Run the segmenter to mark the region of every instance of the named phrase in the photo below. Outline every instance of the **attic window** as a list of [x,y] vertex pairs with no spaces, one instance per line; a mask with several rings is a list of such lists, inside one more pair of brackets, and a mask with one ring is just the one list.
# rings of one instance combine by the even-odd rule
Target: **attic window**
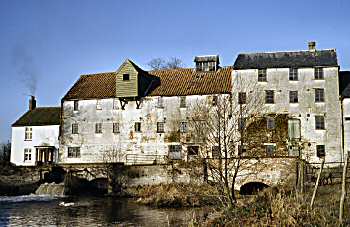
[[130,75],[128,74],[123,74],[123,81],[129,81],[130,79]]

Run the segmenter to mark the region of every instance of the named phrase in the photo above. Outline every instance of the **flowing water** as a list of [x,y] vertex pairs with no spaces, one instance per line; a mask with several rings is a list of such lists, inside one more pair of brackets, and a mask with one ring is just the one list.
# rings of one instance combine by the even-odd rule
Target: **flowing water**
[[95,197],[56,197],[48,196],[31,195],[27,196],[14,196],[12,197],[0,196],[0,226],[187,226],[192,218],[203,211],[191,209],[180,210],[168,209],[157,209],[139,205],[130,199],[123,199]]

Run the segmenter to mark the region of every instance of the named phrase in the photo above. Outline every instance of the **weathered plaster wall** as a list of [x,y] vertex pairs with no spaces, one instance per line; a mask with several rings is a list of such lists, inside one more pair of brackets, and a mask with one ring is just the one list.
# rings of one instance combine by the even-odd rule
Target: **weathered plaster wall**
[[350,99],[348,98],[344,98],[342,102],[343,102],[343,116],[344,138],[344,153],[345,153],[349,154],[350,148]]
[[[34,146],[55,146],[56,150],[55,151],[56,156],[59,145],[58,137],[59,135],[59,125],[52,125],[50,126],[32,126],[32,140],[25,140],[25,127],[12,127],[12,133],[11,156],[11,162],[17,165],[30,166],[35,165],[36,155],[36,151]],[[31,153],[31,161],[24,161],[24,148],[30,148],[32,152]],[[57,161],[57,156],[53,158]]]
[[[341,112],[340,103],[338,95],[338,67],[329,67],[324,69],[324,80],[314,80],[314,68],[298,68],[299,76],[298,81],[289,81],[289,68],[267,69],[267,82],[257,82],[258,74],[258,69],[238,70],[233,70],[233,81],[238,81],[242,84],[254,84],[254,91],[251,87],[246,88],[243,86],[233,90],[234,96],[240,91],[246,91],[248,96],[252,93],[260,97],[260,102],[264,102],[265,98],[265,90],[275,90],[275,104],[264,104],[264,111],[267,113],[288,113],[291,117],[301,119],[301,132],[302,140],[306,141],[307,145],[303,151],[303,155],[306,160],[310,162],[320,162],[320,160],[316,155],[316,145],[325,145],[326,155],[326,162],[341,161],[342,157],[341,136]],[[315,130],[315,115],[324,115],[325,119],[325,126],[326,130]],[[325,94],[325,103],[315,103],[315,88],[324,88]],[[299,103],[289,103],[289,91],[298,91],[298,95]]]
[[[186,97],[186,103],[188,104],[186,108],[180,108],[180,97],[176,96],[172,97],[163,97],[163,108],[158,106],[158,97],[145,97],[142,102],[140,109],[137,110],[136,101],[129,101],[126,105],[123,111],[118,100],[116,100],[118,108],[113,108],[113,99],[100,99],[101,110],[96,110],[96,104],[97,100],[79,100],[79,111],[73,111],[73,101],[64,101],[63,106],[63,133],[61,137],[61,146],[59,159],[61,163],[81,163],[102,162],[106,160],[105,156],[112,153],[109,152],[114,150],[113,155],[117,154],[113,161],[126,162],[126,155],[136,154],[151,155],[168,155],[168,145],[173,144],[184,144],[186,141],[186,133],[179,133],[180,122],[188,122],[188,118],[191,105],[201,100],[206,100],[209,96],[200,96],[195,95]],[[80,147],[80,158],[68,158],[68,147],[75,146]],[[157,122],[165,122],[164,127],[165,133],[157,133]],[[102,134],[95,133],[95,123],[102,123]],[[72,134],[72,123],[78,123],[78,134]],[[120,133],[113,133],[113,123],[119,123]],[[141,122],[141,132],[135,132],[135,122]],[[182,150],[186,150],[185,145]]]

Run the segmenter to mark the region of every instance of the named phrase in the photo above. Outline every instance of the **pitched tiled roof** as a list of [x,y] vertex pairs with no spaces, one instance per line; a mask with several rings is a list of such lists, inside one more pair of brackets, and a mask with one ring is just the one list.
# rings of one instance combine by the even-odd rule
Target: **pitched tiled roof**
[[89,99],[110,98],[115,97],[116,93],[116,72],[106,72],[108,73],[103,73],[86,75],[82,75],[80,78],[67,93],[63,98],[64,100],[81,99]]
[[60,123],[60,107],[38,107],[33,110],[28,111],[23,115],[14,123],[12,125],[13,127],[20,126],[36,126],[55,125],[59,125]]
[[234,64],[234,69],[248,69],[271,68],[278,68],[301,67],[329,66],[338,66],[336,51],[334,50],[318,50],[314,52],[310,51],[284,52],[264,53],[239,54]]
[[345,98],[350,98],[350,71],[340,71],[339,74],[339,91],[341,96]]
[[194,69],[190,68],[185,68],[162,70],[158,70],[148,72],[160,78],[160,85],[153,90],[149,95],[152,96],[176,96],[195,95],[218,94],[230,93],[231,89],[231,77],[232,67],[224,67],[226,68],[221,68],[217,71],[199,72]]
[[[224,67],[226,68],[221,68],[215,72],[196,72],[195,69],[189,68],[185,68],[161,70],[149,71],[148,76],[155,76],[159,78],[161,82],[157,82],[155,88],[154,87],[149,91],[148,95],[153,96],[175,96],[194,95],[215,94],[230,93],[231,89],[231,77],[232,67]],[[116,73],[114,72],[110,72],[106,73],[103,73],[87,75],[82,75],[80,78],[67,93],[63,98],[63,100],[83,99],[92,99],[111,98],[116,97],[116,79],[115,81]]]

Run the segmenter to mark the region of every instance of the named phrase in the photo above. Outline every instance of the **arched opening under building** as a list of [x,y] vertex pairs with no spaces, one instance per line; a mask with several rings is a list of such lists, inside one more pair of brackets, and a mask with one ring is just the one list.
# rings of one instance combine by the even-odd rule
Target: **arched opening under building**
[[256,194],[260,191],[264,190],[264,189],[269,187],[269,186],[263,183],[259,182],[250,182],[241,186],[240,190],[240,194],[243,195],[252,195]]

